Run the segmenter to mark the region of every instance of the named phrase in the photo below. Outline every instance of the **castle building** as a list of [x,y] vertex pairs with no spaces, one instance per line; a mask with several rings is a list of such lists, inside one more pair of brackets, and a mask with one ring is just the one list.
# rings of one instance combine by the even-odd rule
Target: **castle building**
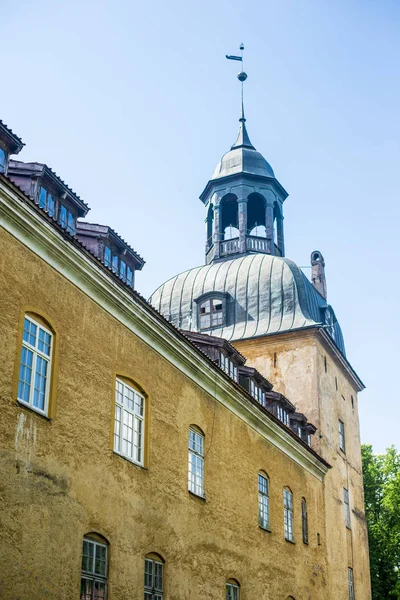
[[284,253],[283,207],[287,194],[269,165],[250,143],[243,112],[237,142],[221,160],[201,196],[206,208],[206,265],[179,275],[161,286],[147,302],[135,289],[135,275],[145,260],[109,226],[83,221],[90,208],[48,165],[11,159],[24,143],[0,121],[0,399],[0,597],[5,600],[123,600],[129,598],[149,600],[254,600],[368,600],[370,596],[367,536],[363,500],[357,394],[364,386],[346,358],[342,331],[327,298],[323,256],[312,252],[312,283]]

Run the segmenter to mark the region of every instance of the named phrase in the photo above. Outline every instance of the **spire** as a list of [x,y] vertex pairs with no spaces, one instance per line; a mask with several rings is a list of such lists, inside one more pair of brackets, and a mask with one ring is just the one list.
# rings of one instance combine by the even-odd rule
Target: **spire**
[[246,120],[244,110],[244,87],[243,85],[247,78],[247,74],[243,71],[243,55],[244,45],[240,43],[241,56],[226,55],[226,58],[230,60],[236,60],[242,62],[242,68],[241,72],[236,76],[241,83],[241,116],[239,120],[240,124],[239,131],[237,138],[234,144],[231,148],[231,150],[238,148],[245,148],[255,149],[250,140],[245,124]]

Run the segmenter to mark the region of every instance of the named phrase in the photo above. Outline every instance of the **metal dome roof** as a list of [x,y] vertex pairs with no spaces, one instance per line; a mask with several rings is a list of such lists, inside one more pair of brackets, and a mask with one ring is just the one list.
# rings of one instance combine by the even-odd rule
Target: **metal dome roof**
[[[298,266],[290,259],[263,254],[254,254],[191,269],[174,277],[159,287],[150,298],[150,302],[159,312],[176,326],[187,330],[198,331],[197,318],[197,305],[195,301],[205,294],[217,292],[226,298],[226,317],[223,326],[212,329],[212,335],[219,336],[231,341],[290,331],[309,327],[323,323],[323,310],[328,307],[326,300],[319,294]],[[339,350],[345,355],[344,341],[339,323],[334,319],[332,335]]]
[[275,178],[274,171],[270,165],[260,153],[256,151],[249,138],[245,123],[244,115],[240,120],[240,124],[239,133],[236,141],[229,152],[225,153],[217,165],[212,177],[212,180],[235,174],[245,173],[273,178]]

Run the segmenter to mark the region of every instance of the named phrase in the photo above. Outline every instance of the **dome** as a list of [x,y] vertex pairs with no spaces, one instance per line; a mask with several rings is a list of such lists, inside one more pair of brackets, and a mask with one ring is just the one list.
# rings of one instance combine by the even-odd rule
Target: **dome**
[[[191,269],[174,277],[159,287],[150,298],[150,303],[165,317],[176,326],[185,330],[198,331],[198,299],[204,297],[211,297],[215,294],[224,301],[225,310],[224,319],[221,325],[212,329],[212,335],[219,336],[231,341],[297,330],[323,324],[328,304],[294,262],[286,258],[256,253]],[[344,341],[340,327],[331,308],[332,320],[330,333],[340,351],[345,355]]]
[[275,178],[273,170],[269,163],[265,159],[262,154],[256,151],[249,138],[245,123],[246,120],[243,116],[240,120],[240,126],[238,136],[235,144],[231,147],[230,151],[223,155],[216,168],[212,177],[213,180],[235,174],[245,173],[262,176],[270,178]]
[[233,148],[223,156],[217,165],[212,177],[213,180],[230,175],[241,173],[248,173],[254,175],[258,175],[273,178],[275,177],[272,167],[270,165],[261,154],[254,149],[246,148],[248,147],[241,147],[239,148]]

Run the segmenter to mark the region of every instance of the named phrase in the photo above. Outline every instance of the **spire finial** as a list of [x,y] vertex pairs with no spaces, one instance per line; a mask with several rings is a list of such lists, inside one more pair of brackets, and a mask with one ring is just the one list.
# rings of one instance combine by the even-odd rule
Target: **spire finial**
[[243,58],[244,44],[241,42],[240,47],[241,54],[240,56],[232,55],[226,55],[226,58],[230,60],[234,60],[242,62],[242,69],[237,76],[238,79],[241,83],[241,109],[240,126],[239,133],[237,139],[235,143],[230,149],[245,147],[254,149],[253,145],[252,145],[247,132],[245,122],[246,121],[244,109],[244,93],[243,85],[247,78],[247,74],[243,71]]
[[239,121],[243,123],[247,120],[245,119],[244,106],[244,85],[243,87],[244,82],[247,78],[247,74],[244,72],[243,65],[244,62],[243,57],[244,45],[242,42],[239,47],[241,54],[240,56],[232,55],[226,55],[226,58],[230,60],[234,60],[242,62],[242,68],[241,72],[236,76],[241,83],[241,116]]

